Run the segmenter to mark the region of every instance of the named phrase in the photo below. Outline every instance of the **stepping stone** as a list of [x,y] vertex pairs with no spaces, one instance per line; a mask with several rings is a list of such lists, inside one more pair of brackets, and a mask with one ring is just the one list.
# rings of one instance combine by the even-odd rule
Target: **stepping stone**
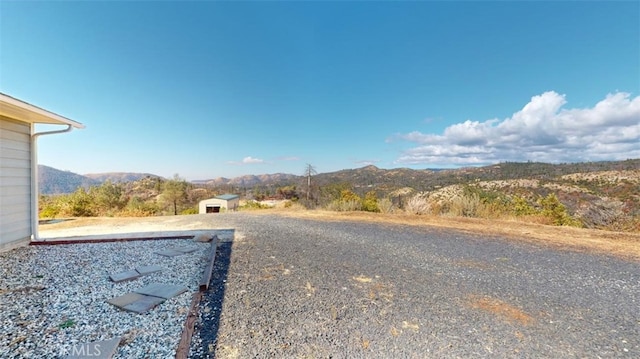
[[125,306],[134,302],[138,300],[142,299],[143,295],[142,294],[134,293],[129,293],[107,300],[108,303],[113,305],[122,309]]
[[74,344],[69,351],[71,354],[65,357],[68,359],[86,359],[90,358],[95,359],[109,359],[113,357],[120,343],[121,339],[120,337],[108,340],[96,342],[78,344]]
[[129,270],[131,271],[127,271],[115,274],[110,275],[110,279],[114,282],[118,283],[123,281],[135,279],[139,277],[142,274],[135,270]]
[[147,266],[141,266],[136,268],[135,270],[141,275],[145,275],[161,271],[164,269],[160,266],[154,265],[149,265]]
[[198,250],[198,248],[196,247],[190,247],[192,248],[184,247],[176,247],[178,248],[173,248],[173,250],[184,253],[184,254],[191,253]]
[[142,295],[142,298],[131,303],[123,307],[122,309],[140,314],[144,313],[152,309],[166,300],[158,297],[146,296],[148,295]]
[[156,252],[156,254],[168,257],[172,257],[182,255],[184,254],[184,252],[176,251],[177,250],[167,249],[169,250],[165,250],[158,252]]
[[183,286],[167,284],[157,283],[153,283],[146,286],[135,291],[136,293],[151,296],[167,299],[171,298],[187,291],[189,289]]
[[164,302],[165,299],[136,293],[128,293],[121,296],[113,298],[107,301],[108,303],[113,305],[121,309],[133,312],[140,314],[145,312]]

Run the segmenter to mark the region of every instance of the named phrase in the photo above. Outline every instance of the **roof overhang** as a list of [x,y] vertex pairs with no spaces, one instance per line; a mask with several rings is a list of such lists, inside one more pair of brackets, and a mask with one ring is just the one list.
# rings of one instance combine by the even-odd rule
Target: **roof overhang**
[[41,124],[68,125],[78,129],[81,129],[85,127],[82,123],[77,122],[46,110],[17,99],[2,93],[0,93],[0,115],[23,122],[34,124],[38,123]]

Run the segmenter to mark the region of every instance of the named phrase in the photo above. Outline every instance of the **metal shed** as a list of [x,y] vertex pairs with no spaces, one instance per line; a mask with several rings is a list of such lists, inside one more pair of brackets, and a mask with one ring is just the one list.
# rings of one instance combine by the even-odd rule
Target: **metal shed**
[[[37,176],[37,148],[36,143],[39,136],[58,133],[68,132],[75,128],[85,128],[82,124],[4,94],[0,93],[0,250],[11,248],[31,240],[38,240],[38,199]],[[35,124],[66,125],[65,129],[35,133]]]
[[219,213],[222,209],[234,211],[238,209],[239,203],[239,196],[234,194],[224,194],[212,198],[203,200],[199,202],[199,214],[212,213]]

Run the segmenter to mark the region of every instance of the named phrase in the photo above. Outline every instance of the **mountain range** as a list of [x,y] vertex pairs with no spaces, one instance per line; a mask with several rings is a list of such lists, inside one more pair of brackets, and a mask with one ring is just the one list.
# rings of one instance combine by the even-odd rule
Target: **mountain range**
[[[340,183],[348,183],[361,192],[371,188],[381,193],[388,193],[404,188],[411,188],[416,191],[428,191],[455,184],[482,181],[499,181],[521,179],[549,180],[570,174],[595,172],[640,170],[640,159],[630,159],[622,161],[587,162],[560,164],[529,162],[524,163],[508,162],[481,167],[473,167],[454,169],[411,169],[407,168],[381,169],[372,165],[360,168],[313,175],[313,183],[317,186]],[[116,172],[80,175],[72,172],[60,170],[39,164],[38,180],[41,194],[51,194],[70,193],[81,187],[87,188],[98,185],[108,180],[114,182],[133,182],[147,177],[158,178],[163,177],[148,173],[138,173]],[[205,185],[213,187],[225,187],[229,190],[259,186],[282,186],[291,185],[306,186],[306,177],[292,174],[276,173],[274,174],[248,175],[232,178],[221,177],[213,179],[192,181],[195,185]]]

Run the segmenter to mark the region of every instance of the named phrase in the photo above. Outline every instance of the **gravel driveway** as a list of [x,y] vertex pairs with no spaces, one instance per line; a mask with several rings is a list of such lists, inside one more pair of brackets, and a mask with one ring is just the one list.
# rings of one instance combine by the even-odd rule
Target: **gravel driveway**
[[235,229],[235,239],[219,244],[214,290],[203,298],[198,333],[193,339],[191,357],[243,358],[250,357],[418,358],[465,357],[621,357],[640,358],[640,263],[599,255],[559,251],[495,237],[478,237],[453,231],[378,224],[326,222],[242,213],[230,213],[212,216],[213,227]]

